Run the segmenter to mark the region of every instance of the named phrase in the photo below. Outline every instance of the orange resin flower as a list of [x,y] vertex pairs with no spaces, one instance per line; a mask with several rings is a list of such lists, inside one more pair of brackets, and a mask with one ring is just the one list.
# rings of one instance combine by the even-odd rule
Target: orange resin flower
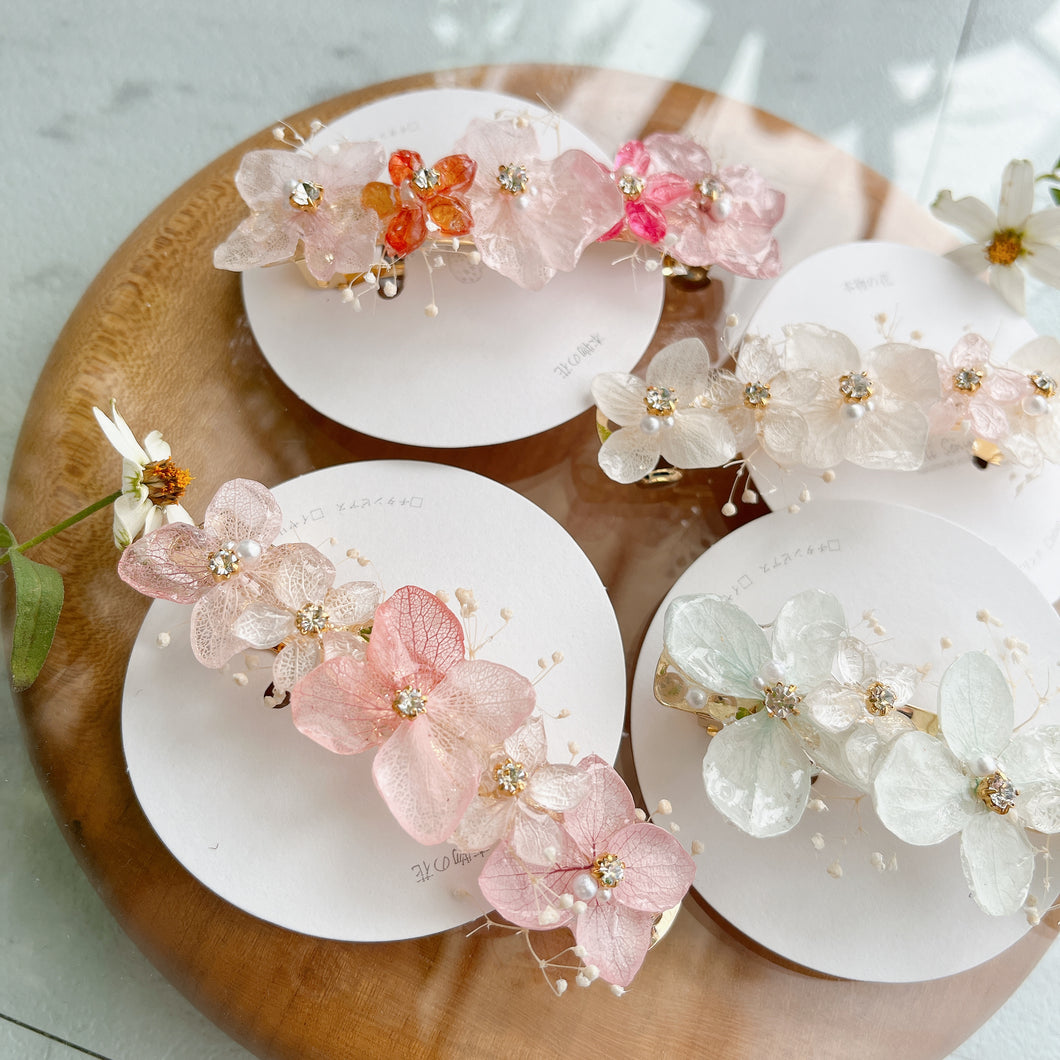
[[469,206],[463,195],[471,187],[476,171],[476,163],[465,154],[448,155],[432,166],[425,166],[420,154],[403,149],[391,155],[387,169],[392,183],[375,182],[367,183],[362,194],[362,204],[388,223],[384,239],[387,252],[395,257],[404,257],[419,247],[427,237],[430,223],[444,236],[462,236],[470,232],[473,223]]

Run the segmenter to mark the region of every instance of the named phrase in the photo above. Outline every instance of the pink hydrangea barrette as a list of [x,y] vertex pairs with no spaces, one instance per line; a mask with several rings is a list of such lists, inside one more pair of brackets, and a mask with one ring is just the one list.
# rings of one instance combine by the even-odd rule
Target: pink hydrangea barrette
[[297,136],[292,144],[281,126],[276,133],[288,148],[248,152],[234,181],[251,213],[214,253],[216,267],[238,271],[299,260],[314,284],[344,288],[344,297],[359,304],[358,288],[394,297],[403,285],[404,263],[416,251],[429,253],[429,268],[443,267],[449,254],[456,252],[530,290],[541,289],[558,271],[573,271],[586,247],[596,241],[620,240],[634,244],[633,256],[677,276],[718,266],[745,277],[766,278],[778,275],[781,265],[774,230],[783,215],[784,197],[747,165],[717,167],[705,150],[686,136],[660,132],[620,146],[611,168],[576,148],[549,158],[526,116],[473,121],[448,155],[429,163],[415,150],[404,148],[386,155],[378,143],[332,143],[317,147]]
[[824,772],[854,791],[871,797],[880,821],[899,839],[914,845],[932,845],[960,833],[962,866],[974,899],[987,914],[1002,916],[1025,910],[1030,918],[1037,916],[1037,899],[1030,894],[1039,847],[1027,832],[1051,835],[1060,830],[1060,726],[1041,726],[1014,733],[1014,699],[1009,679],[993,657],[979,650],[959,655],[942,674],[933,711],[914,707],[921,675],[914,667],[885,659],[848,629],[841,604],[833,595],[812,589],[786,601],[767,633],[751,616],[719,595],[682,596],[671,603],[665,617],[664,649],[655,674],[655,696],[662,704],[697,713],[712,735],[702,764],[706,794],[719,813],[753,837],[770,837],[788,832],[798,823],[809,802],[812,778]]
[[[564,764],[549,760],[544,717],[537,711],[533,682],[506,666],[478,657],[460,621],[472,607],[463,589],[460,617],[436,593],[408,585],[385,598],[375,581],[339,581],[335,564],[311,544],[276,542],[283,516],[270,490],[248,479],[225,482],[207,508],[202,528],[179,523],[160,527],[126,548],[119,563],[119,576],[144,595],[192,605],[191,642],[198,660],[217,668],[237,654],[265,653],[273,674],[271,704],[288,694],[293,723],[301,733],[336,754],[374,753],[371,777],[397,823],[420,844],[448,843],[461,853],[489,855],[480,877],[481,892],[530,944],[530,932],[569,926],[575,936],[576,965],[563,964],[564,956],[538,962],[554,992],[563,993],[567,980],[549,977],[548,969],[571,967],[580,986],[600,978],[621,994],[643,962],[659,917],[679,904],[692,882],[695,864],[673,834],[637,815],[628,788],[615,771],[594,755]],[[487,926],[508,926],[488,917]]]

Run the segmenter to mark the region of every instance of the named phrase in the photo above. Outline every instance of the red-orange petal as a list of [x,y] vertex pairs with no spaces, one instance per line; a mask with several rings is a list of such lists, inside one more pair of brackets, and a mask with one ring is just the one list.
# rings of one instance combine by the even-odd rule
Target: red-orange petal
[[435,194],[457,194],[467,191],[473,182],[477,167],[475,161],[465,154],[455,154],[440,159],[432,168],[437,171],[441,179],[439,184],[435,190]]
[[389,159],[388,170],[392,183],[396,186],[400,186],[404,182],[412,179],[416,172],[424,167],[422,157],[416,152],[408,150],[400,150],[393,153]]
[[466,234],[471,230],[473,221],[469,207],[463,200],[445,195],[435,195],[427,207],[427,212],[431,220],[436,224],[443,234],[450,236],[457,236]]
[[387,226],[385,240],[388,251],[396,257],[404,257],[419,247],[427,236],[426,219],[422,208],[415,206],[402,206]]

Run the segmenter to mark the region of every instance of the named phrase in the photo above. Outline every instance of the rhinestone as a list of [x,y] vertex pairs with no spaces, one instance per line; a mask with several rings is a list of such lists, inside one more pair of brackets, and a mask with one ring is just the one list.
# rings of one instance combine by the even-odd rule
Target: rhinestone
[[1051,398],[1056,394],[1058,387],[1057,381],[1050,376],[1040,371],[1036,371],[1029,374],[1029,379],[1037,392],[1047,398]]
[[326,630],[328,625],[328,615],[320,604],[308,604],[295,614],[295,625],[298,632],[304,635],[312,635],[320,633]]
[[876,716],[885,716],[897,705],[897,694],[893,687],[881,682],[875,682],[866,689],[865,696],[865,705],[868,712]]
[[677,408],[676,394],[672,389],[661,386],[647,386],[644,402],[649,414],[664,417],[671,415]]
[[798,705],[803,700],[794,684],[786,684],[778,681],[764,690],[763,699],[766,710],[770,716],[783,720],[794,715],[799,714]]
[[608,889],[616,887],[624,878],[625,864],[615,855],[605,852],[594,861],[591,872],[598,882],[600,886]]
[[618,188],[625,198],[631,200],[638,198],[643,191],[646,185],[644,179],[632,173],[621,174],[617,182]]
[[955,389],[968,393],[973,393],[979,389],[981,385],[984,373],[978,370],[971,368],[963,368],[953,375],[953,385]]
[[976,795],[985,804],[989,810],[1002,815],[1007,814],[1015,804],[1015,799],[1020,793],[1002,771],[998,770],[979,780],[976,789]]
[[392,702],[392,709],[402,717],[410,719],[417,716],[426,710],[427,699],[417,688],[410,686],[396,692]]
[[208,570],[217,579],[226,579],[239,572],[240,559],[237,553],[233,550],[223,547],[215,552],[209,554],[207,561]]
[[718,201],[724,192],[728,190],[722,182],[712,175],[707,175],[695,186],[703,198],[712,202]]
[[526,191],[528,176],[525,166],[513,163],[499,166],[496,180],[503,190],[513,195],[519,195]]
[[310,180],[295,181],[289,196],[289,201],[292,206],[306,212],[315,212],[319,206],[323,196],[324,188]]
[[523,791],[527,784],[528,775],[522,763],[508,759],[495,768],[494,774],[499,790],[506,795],[515,795]]
[[839,390],[845,402],[852,403],[858,403],[868,400],[872,395],[874,391],[871,379],[864,372],[852,372],[841,377],[839,381]]
[[759,381],[747,384],[744,390],[744,405],[752,409],[764,409],[770,404],[771,394],[769,386]]
[[416,187],[422,191],[428,191],[438,186],[442,180],[437,170],[428,167],[424,167],[414,173],[412,178],[412,182]]

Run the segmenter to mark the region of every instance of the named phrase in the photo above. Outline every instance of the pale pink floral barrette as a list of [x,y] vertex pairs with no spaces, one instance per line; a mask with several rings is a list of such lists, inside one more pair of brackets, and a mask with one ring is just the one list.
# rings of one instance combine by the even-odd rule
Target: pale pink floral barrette
[[974,899],[986,913],[1001,916],[1024,911],[1032,920],[1039,915],[1037,897],[1030,894],[1037,857],[1044,850],[1027,833],[1060,833],[1060,725],[1041,726],[1014,733],[1014,702],[1011,682],[993,656],[978,650],[959,655],[943,673],[932,710],[913,707],[922,674],[915,667],[884,658],[849,630],[840,602],[829,593],[809,589],[784,603],[768,632],[738,606],[717,595],[684,596],[672,601],[665,615],[664,648],[655,676],[655,696],[662,704],[697,713],[712,734],[703,761],[704,790],[716,810],[753,837],[779,836],[795,827],[810,802],[812,780],[822,772],[871,799],[881,821],[897,838],[914,845],[932,845],[960,833],[962,866]]
[[[748,334],[734,353],[732,368],[718,367],[728,354],[713,357],[700,339],[686,338],[661,350],[651,361],[643,379],[629,373],[602,373],[592,383],[602,443],[598,459],[602,470],[615,481],[632,484],[654,471],[662,460],[675,469],[711,468],[736,463],[744,472],[760,454],[783,468],[808,468],[831,482],[842,463],[875,470],[912,471],[922,467],[932,439],[958,439],[980,466],[1002,463],[1036,476],[1046,463],[1060,463],[1060,341],[1046,335],[1027,344],[999,364],[986,338],[972,334],[961,336],[950,351],[942,352],[890,340],[861,351],[847,336],[813,323],[786,326],[781,343]],[[731,496],[721,511],[730,516],[737,510]]]
[[781,266],[774,230],[783,215],[784,197],[747,165],[716,166],[705,149],[684,135],[659,132],[621,146],[610,168],[577,148],[547,157],[528,118],[473,119],[449,155],[431,161],[410,148],[386,154],[379,143],[329,143],[319,147],[296,136],[292,144],[283,126],[276,130],[286,149],[254,150],[244,156],[234,181],[251,213],[213,254],[216,267],[238,271],[299,260],[315,285],[341,287],[349,300],[359,303],[359,290],[369,289],[391,298],[402,288],[404,262],[417,251],[429,252],[429,268],[444,267],[449,253],[457,253],[529,290],[541,289],[558,271],[572,271],[591,242],[619,240],[634,244],[633,256],[674,276],[718,266],[743,277],[762,278],[778,276]]
[[[404,831],[425,845],[448,842],[463,853],[490,853],[479,878],[482,893],[530,944],[530,932],[568,927],[574,932],[573,966],[558,958],[538,962],[554,992],[563,993],[568,981],[548,970],[570,967],[583,987],[600,978],[621,994],[645,959],[657,920],[680,902],[693,880],[695,863],[671,832],[645,820],[617,772],[595,755],[567,763],[551,762],[533,682],[510,668],[480,657],[468,644],[460,618],[475,609],[468,591],[459,591],[461,617],[435,594],[409,585],[386,597],[374,581],[337,582],[337,568],[323,553],[306,543],[275,544],[283,518],[274,496],[260,483],[237,479],[224,484],[207,507],[202,527],[173,522],[147,534],[124,550],[118,567],[121,578],[144,595],[192,605],[191,642],[198,661],[217,669],[239,653],[267,652],[274,679],[268,702],[289,702],[295,727],[335,754],[374,753],[371,776],[384,802]],[[505,926],[487,917],[486,926]]]

